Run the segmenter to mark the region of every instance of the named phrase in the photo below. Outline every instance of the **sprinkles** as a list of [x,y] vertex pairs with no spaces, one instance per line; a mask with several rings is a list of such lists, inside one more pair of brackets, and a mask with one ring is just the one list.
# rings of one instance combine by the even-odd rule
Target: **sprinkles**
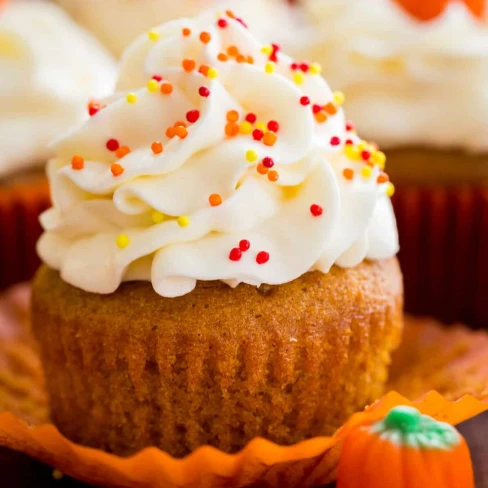
[[152,151],[155,155],[160,154],[163,152],[163,144],[160,142],[153,142],[151,146],[151,149]]
[[199,111],[195,109],[196,110],[191,110],[187,112],[186,117],[187,121],[191,123],[193,123],[197,122],[200,116],[200,112]]
[[209,96],[210,94],[210,90],[205,86],[201,86],[199,89],[199,94],[200,96],[205,98]]
[[214,207],[218,206],[222,204],[222,197],[218,194],[211,194],[209,197],[209,202],[212,207]]
[[130,240],[128,236],[125,234],[119,234],[116,238],[116,244],[120,249],[124,249],[125,248],[130,244]]
[[190,58],[184,58],[182,62],[182,66],[185,71],[189,73],[190,72],[192,72],[196,67],[196,61]]
[[75,170],[82,170],[84,167],[84,160],[81,156],[77,155],[74,155],[72,158],[71,163],[72,169]]
[[234,248],[230,251],[229,255],[229,259],[236,262],[241,260],[242,256],[242,251],[238,248]]
[[311,213],[314,217],[318,217],[322,215],[323,213],[323,209],[320,205],[316,204],[312,204],[310,207],[310,211]]
[[190,220],[188,216],[179,216],[177,220],[178,225],[183,228],[189,226],[190,224]]
[[138,98],[136,94],[131,92],[126,95],[126,100],[129,104],[133,104],[137,102],[137,98]]
[[119,147],[119,142],[115,139],[109,139],[106,143],[106,148],[110,151],[115,152]]
[[258,253],[256,257],[256,261],[258,265],[262,265],[268,262],[270,258],[270,257],[269,253],[265,251],[262,251]]
[[257,152],[251,149],[246,152],[246,159],[249,163],[253,163],[254,162],[258,159],[258,155]]
[[123,166],[117,163],[113,163],[111,166],[111,171],[114,177],[121,176],[119,175],[123,174],[124,170]]
[[127,146],[122,146],[118,148],[115,153],[117,158],[121,159],[131,152],[130,148]]
[[152,220],[155,224],[159,224],[163,222],[165,219],[165,218],[164,214],[158,211],[153,211],[151,215]]
[[343,170],[343,175],[346,180],[352,180],[354,177],[354,170],[350,168],[347,168]]
[[166,82],[162,84],[160,88],[161,93],[167,95],[171,94],[173,90],[173,87],[171,83],[167,82]]
[[245,252],[249,250],[250,248],[250,243],[249,241],[244,239],[239,242],[239,249],[243,252]]
[[151,41],[158,41],[160,37],[159,33],[153,30],[151,30],[148,32],[148,36]]
[[148,91],[153,93],[158,91],[159,87],[159,84],[157,80],[153,79],[152,79],[148,81],[147,86]]

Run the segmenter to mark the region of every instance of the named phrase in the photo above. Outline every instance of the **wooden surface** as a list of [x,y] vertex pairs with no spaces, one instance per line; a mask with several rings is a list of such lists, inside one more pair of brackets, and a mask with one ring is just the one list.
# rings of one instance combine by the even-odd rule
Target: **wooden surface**
[[[9,450],[0,448],[0,460],[1,486],[12,488],[28,488],[32,487],[41,488],[85,488],[87,485],[65,476],[58,480],[53,478],[53,468],[45,465],[23,455]],[[459,429],[466,439],[470,447],[474,465],[477,483],[476,488],[488,488],[488,411],[486,413],[460,425]]]

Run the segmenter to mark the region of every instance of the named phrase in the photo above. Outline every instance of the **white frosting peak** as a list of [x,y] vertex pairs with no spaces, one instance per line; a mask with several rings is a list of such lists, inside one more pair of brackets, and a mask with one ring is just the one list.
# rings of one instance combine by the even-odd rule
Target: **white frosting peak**
[[287,283],[313,268],[326,273],[334,263],[353,267],[366,258],[379,259],[393,256],[399,249],[395,222],[387,192],[390,186],[380,168],[383,154],[346,129],[344,115],[328,85],[312,65],[306,73],[292,67],[292,60],[271,46],[261,46],[240,22],[224,14],[218,18],[213,14],[194,20],[184,19],[156,28],[138,39],[123,56],[118,91],[97,114],[54,146],[56,157],[48,164],[54,207],[41,217],[45,232],[37,247],[44,262],[60,271],[64,280],[90,292],[111,293],[126,280],[151,280],[155,291],[168,298],[190,292],[199,280],[222,280],[233,287],[242,282],[254,285]]
[[54,136],[87,117],[86,105],[91,97],[107,96],[113,89],[116,73],[115,61],[91,36],[80,29],[58,7],[44,2],[31,2],[13,2],[0,11],[0,176],[39,163],[44,163],[50,154],[48,146]]

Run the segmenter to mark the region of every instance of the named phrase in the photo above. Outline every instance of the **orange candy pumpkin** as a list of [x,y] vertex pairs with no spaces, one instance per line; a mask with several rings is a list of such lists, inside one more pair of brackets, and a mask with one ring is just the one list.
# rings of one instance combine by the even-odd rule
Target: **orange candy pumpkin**
[[351,431],[345,439],[339,464],[337,488],[474,488],[474,477],[469,450],[464,439],[452,426],[421,414],[413,407],[401,406],[393,408],[384,419],[376,422],[358,426]]
[[[422,21],[428,21],[433,19],[442,14],[448,5],[453,0],[394,0],[398,3],[408,12],[413,16]],[[459,0],[463,1],[473,14],[478,17],[482,17],[485,7],[485,0]]]

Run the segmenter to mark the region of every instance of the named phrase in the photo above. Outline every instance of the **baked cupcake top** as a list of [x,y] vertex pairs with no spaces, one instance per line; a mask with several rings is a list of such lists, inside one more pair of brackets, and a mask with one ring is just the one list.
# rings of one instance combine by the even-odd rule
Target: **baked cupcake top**
[[231,12],[179,20],[151,30],[136,41],[123,55],[117,94],[96,106],[94,116],[54,145],[56,156],[48,166],[54,206],[40,218],[45,231],[38,244],[39,255],[50,267],[60,270],[65,281],[90,292],[112,293],[122,281],[150,279],[156,292],[168,298],[189,293],[199,280],[221,280],[235,287],[241,282],[253,285],[286,283],[313,269],[326,273],[333,264],[351,268],[366,259],[391,258],[399,250],[396,225],[389,197],[394,189],[383,170],[386,157],[377,147],[359,139],[341,109],[343,94],[331,91],[316,64],[299,65],[282,53],[278,45],[261,45]]
[[384,147],[410,145],[424,145],[482,151],[488,150],[488,53],[488,23],[482,16],[484,3],[465,0],[412,2],[408,0],[303,0],[311,30],[293,42],[293,55],[306,58],[310,56],[320,62],[331,85],[341,87],[347,95],[346,110],[365,136],[380,143]]
[[88,116],[86,106],[89,98],[108,95],[113,89],[116,77],[116,68],[114,60],[91,36],[78,27],[58,7],[44,2],[12,2],[0,9],[0,176],[29,167],[37,163],[45,163],[51,153],[47,147],[52,138],[70,126]]
[[248,22],[252,32],[263,41],[280,40],[280,37],[289,35],[291,26],[293,22],[292,13],[288,0],[138,0],[56,0],[59,4],[72,14],[77,21],[90,30],[118,57],[128,45],[139,35],[155,25],[183,17],[193,17],[208,9],[219,8],[223,10],[230,8],[239,8],[239,12]]

